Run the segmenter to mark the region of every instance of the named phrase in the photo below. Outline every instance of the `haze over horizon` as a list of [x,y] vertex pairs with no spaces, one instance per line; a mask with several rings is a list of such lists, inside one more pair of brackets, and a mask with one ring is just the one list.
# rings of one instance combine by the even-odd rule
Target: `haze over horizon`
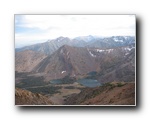
[[32,44],[48,41],[46,40],[50,39],[54,39],[61,36],[72,38],[80,36],[86,36],[90,35],[101,36],[135,36],[135,15],[15,15],[15,47],[17,48]]

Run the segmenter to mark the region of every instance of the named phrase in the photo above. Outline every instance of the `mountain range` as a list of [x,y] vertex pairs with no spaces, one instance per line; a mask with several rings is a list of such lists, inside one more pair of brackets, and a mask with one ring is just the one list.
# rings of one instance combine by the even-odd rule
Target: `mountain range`
[[[81,36],[71,39],[67,37],[62,37],[62,36],[52,40],[48,40],[47,42],[41,43],[36,44],[15,49],[15,60],[16,82],[16,86],[29,90],[33,92],[38,91],[44,91],[44,93],[49,93],[49,89],[53,91],[52,89],[54,89],[51,85],[49,86],[50,81],[55,80],[67,81],[67,84],[71,84],[81,79],[91,79],[96,80],[102,84],[114,82],[135,82],[135,50],[136,52],[135,46],[136,40],[135,42],[135,37],[131,36],[121,36],[101,37],[89,35],[90,36]],[[72,99],[78,97],[78,94],[77,96],[67,99]],[[85,101],[86,104],[90,101]],[[60,86],[57,88],[54,88],[58,90]],[[38,86],[42,86],[39,89]]]
[[[78,79],[79,78],[87,77],[89,72],[96,72],[96,78],[102,82],[106,82],[115,80],[119,81],[117,80],[130,81],[134,79],[129,80],[127,76],[134,76],[135,62],[135,44],[134,37],[124,37],[118,36],[114,37],[115,36],[107,38],[103,38],[100,40],[93,40],[95,41],[89,40],[85,43],[88,43],[88,46],[84,44],[85,45],[84,47],[80,47],[76,44],[72,45],[69,43],[72,43],[76,40],[74,39],[72,41],[68,38],[60,37],[54,40],[43,43],[25,47],[21,48],[19,52],[18,49],[15,56],[15,67],[17,72],[28,72],[41,73],[46,74],[45,77],[50,80],[55,79],[62,78],[66,76],[74,77]],[[79,40],[76,41],[82,42],[81,41],[83,42],[84,37],[82,37],[82,41]],[[47,46],[45,49],[45,45],[51,45],[49,47]],[[51,53],[47,52],[51,49]],[[101,43],[105,43],[105,45],[103,44],[99,44]],[[95,44],[96,47],[92,46]],[[99,38],[94,38],[97,39]]]
[[47,42],[35,44],[33,45],[27,46],[20,48],[16,48],[15,51],[17,52],[27,50],[31,50],[44,53],[48,55],[50,55],[61,47],[61,46],[66,45],[77,47],[93,47],[102,49],[109,48],[113,48],[118,47],[125,46],[133,44],[135,44],[135,37],[131,36],[120,36],[104,37],[95,37],[90,35],[88,36],[83,36],[77,37],[73,39],[71,39],[67,37],[62,37],[62,36],[52,40],[48,40]]

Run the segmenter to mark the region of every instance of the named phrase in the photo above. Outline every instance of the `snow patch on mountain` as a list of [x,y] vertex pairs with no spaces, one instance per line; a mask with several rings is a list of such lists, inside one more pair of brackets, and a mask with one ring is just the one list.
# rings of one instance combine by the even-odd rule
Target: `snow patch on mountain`
[[96,55],[94,55],[87,47],[87,49],[89,53],[92,57],[96,57]]
[[107,49],[109,50],[105,50],[109,53],[114,50],[112,49]]
[[115,38],[112,39],[116,42],[122,42],[124,41],[120,39],[120,40],[115,37]]
[[127,40],[129,38],[126,36],[124,36],[125,40]]
[[100,49],[96,49],[96,52],[100,52],[98,53],[103,52],[107,52],[109,53],[114,50],[112,49],[108,49],[104,50]]
[[96,57],[96,55],[92,54],[90,50],[89,53],[92,57]]
[[130,51],[136,47],[130,47],[132,48],[128,47],[123,49],[126,51]]
[[97,52],[104,52],[106,50],[96,49]]
[[62,71],[61,74],[65,73],[67,71]]

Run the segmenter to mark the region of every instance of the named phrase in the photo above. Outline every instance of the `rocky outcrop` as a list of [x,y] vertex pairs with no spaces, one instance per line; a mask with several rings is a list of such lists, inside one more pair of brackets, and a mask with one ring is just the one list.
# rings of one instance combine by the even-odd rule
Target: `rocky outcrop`
[[15,105],[53,105],[53,104],[49,99],[49,98],[43,95],[37,93],[33,93],[29,91],[20,89],[18,88],[16,88],[15,91]]

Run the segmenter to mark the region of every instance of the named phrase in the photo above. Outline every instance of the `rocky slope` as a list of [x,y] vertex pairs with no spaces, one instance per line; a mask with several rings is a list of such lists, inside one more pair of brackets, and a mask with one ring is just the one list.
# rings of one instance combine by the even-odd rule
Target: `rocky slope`
[[81,48],[73,47],[66,45],[64,45],[53,54],[52,55],[47,57],[36,67],[35,67],[34,71],[37,72],[43,72],[48,74],[51,79],[55,79],[57,76],[57,78],[61,78],[65,76],[69,76],[73,77],[82,75],[95,70],[97,66],[97,63],[95,62],[95,58],[90,55],[88,50],[85,48]]
[[41,62],[46,56],[45,54],[38,52],[37,52],[30,50],[26,50],[21,52],[16,52],[15,57],[15,71],[22,72],[31,72],[35,66]]
[[94,88],[86,88],[79,93],[80,94],[75,94],[71,96],[66,99],[66,105],[135,105],[135,83],[108,83],[105,85],[100,87]]
[[18,52],[16,55],[16,71],[27,72],[40,73],[45,74],[47,80],[57,79],[62,78],[66,77],[64,76],[74,77],[77,79],[87,77],[87,74],[91,72],[97,72],[94,75],[96,79],[103,83],[105,82],[118,81],[127,81],[134,77],[135,67],[135,50],[134,46],[127,46],[108,49],[91,48],[75,47],[65,45],[61,47],[51,55],[47,56],[32,51],[26,50],[28,51]]
[[48,97],[42,95],[37,93],[33,93],[29,91],[20,89],[18,88],[16,88],[15,91],[15,105],[53,105],[53,104],[49,99]]
[[[115,81],[120,81],[129,82],[135,80],[135,48],[133,46],[127,47],[122,47],[118,49],[118,51],[114,52],[115,54],[111,53],[114,55],[110,56],[108,54],[109,59],[105,58],[107,57],[104,58],[102,63],[104,63],[101,66],[102,69],[101,70],[98,74],[98,75],[97,79],[102,83],[110,82]],[[117,55],[116,53],[119,51],[119,53]]]

